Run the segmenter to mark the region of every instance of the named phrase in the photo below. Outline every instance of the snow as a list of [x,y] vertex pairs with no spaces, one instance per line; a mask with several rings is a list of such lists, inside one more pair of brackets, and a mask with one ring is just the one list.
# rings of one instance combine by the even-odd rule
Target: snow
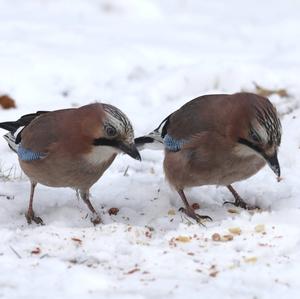
[[[14,198],[0,197],[0,298],[200,298],[298,298],[300,289],[300,192],[299,188],[300,166],[299,150],[300,146],[299,70],[300,64],[300,3],[294,0],[280,1],[254,1],[140,0],[26,0],[0,0],[0,93],[11,95],[17,101],[17,109],[0,110],[0,121],[13,120],[24,114],[39,110],[51,110],[83,105],[97,100],[115,105],[127,114],[134,124],[136,136],[150,132],[168,115],[187,101],[199,95],[211,93],[231,93],[243,90],[254,90],[253,82],[271,89],[286,88],[292,96],[286,99],[275,95],[269,97],[280,113],[283,127],[283,138],[279,156],[283,179],[279,184],[270,169],[266,167],[252,178],[234,185],[246,202],[261,206],[263,211],[251,212],[240,210],[232,214],[222,203],[233,198],[225,188],[209,186],[187,190],[188,201],[200,204],[202,214],[211,216],[214,220],[202,226],[192,223],[178,211],[181,205],[179,197],[166,183],[162,168],[163,152],[146,150],[142,152],[142,163],[121,154],[106,173],[92,188],[92,202],[103,218],[104,225],[94,227],[87,217],[87,209],[72,189],[56,189],[38,185],[34,202],[35,212],[46,222],[45,226],[27,225],[24,214],[27,209],[30,185],[20,169],[15,154],[10,151],[3,139],[0,143],[1,192]],[[242,232],[230,241],[219,242],[212,240],[212,234],[229,235],[229,229],[239,227]],[[108,215],[110,207],[120,208],[117,215]]]

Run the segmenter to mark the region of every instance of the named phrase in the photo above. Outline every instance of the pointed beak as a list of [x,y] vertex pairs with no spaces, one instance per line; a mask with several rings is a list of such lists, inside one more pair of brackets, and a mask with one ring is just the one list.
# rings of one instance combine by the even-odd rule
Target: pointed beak
[[266,156],[264,157],[270,167],[277,176],[280,177],[280,167],[277,156],[277,152],[275,152],[273,156],[270,157]]
[[141,162],[141,157],[139,151],[137,149],[135,144],[134,143],[130,144],[125,143],[121,142],[118,145],[119,149],[130,156],[131,157],[137,160],[140,160]]

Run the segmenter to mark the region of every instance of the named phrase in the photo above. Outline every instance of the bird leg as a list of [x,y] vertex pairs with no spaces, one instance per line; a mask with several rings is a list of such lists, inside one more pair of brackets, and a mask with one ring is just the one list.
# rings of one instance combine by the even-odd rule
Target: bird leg
[[228,185],[227,187],[232,194],[234,196],[235,200],[234,202],[229,201],[225,201],[223,204],[223,205],[227,204],[231,204],[237,207],[240,207],[244,209],[251,210],[258,208],[258,207],[248,205],[239,195],[231,185]]
[[101,217],[100,216],[95,209],[91,203],[89,199],[89,192],[84,191],[80,191],[80,195],[83,201],[85,202],[89,209],[92,213],[91,222],[95,225],[102,223]]
[[31,182],[31,188],[30,197],[29,206],[27,212],[26,214],[25,212],[25,216],[27,220],[27,223],[30,224],[32,223],[32,221],[38,224],[44,225],[43,220],[39,217],[35,216],[33,209],[33,199],[35,188],[37,184],[36,182]]
[[212,221],[212,218],[208,216],[204,215],[200,215],[196,213],[195,213],[194,209],[190,206],[182,189],[181,188],[178,192],[185,206],[185,208],[183,207],[180,208],[179,211],[183,212],[188,216],[192,218],[198,222],[196,223],[202,223],[202,220],[208,220]]

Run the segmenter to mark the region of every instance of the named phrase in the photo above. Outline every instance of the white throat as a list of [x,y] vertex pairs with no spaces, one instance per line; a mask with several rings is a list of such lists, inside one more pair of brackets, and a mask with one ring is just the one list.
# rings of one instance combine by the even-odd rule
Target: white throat
[[91,152],[85,156],[85,157],[89,163],[96,166],[101,164],[111,159],[113,155],[118,153],[121,152],[117,149],[113,147],[109,146],[94,146]]

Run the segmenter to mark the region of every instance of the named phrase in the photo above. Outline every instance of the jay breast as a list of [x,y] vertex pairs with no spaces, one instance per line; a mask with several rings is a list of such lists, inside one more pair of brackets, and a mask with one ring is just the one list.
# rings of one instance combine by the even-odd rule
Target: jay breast
[[20,161],[20,165],[25,174],[33,181],[52,187],[70,187],[78,189],[85,189],[87,190],[100,178],[116,157],[116,153],[110,153],[110,156],[106,155],[96,160],[90,155],[74,157],[66,155],[62,156],[55,153],[51,153],[46,158],[35,161]]
[[205,156],[198,155],[197,151],[192,152],[182,150],[184,151],[172,152],[165,152],[164,168],[167,179],[172,186],[177,190],[195,186],[210,185],[224,185],[224,186],[249,178],[260,170],[266,163],[262,158],[255,154],[253,154],[246,156],[238,156],[234,151],[222,152],[222,156],[217,153],[211,154],[210,153]]

